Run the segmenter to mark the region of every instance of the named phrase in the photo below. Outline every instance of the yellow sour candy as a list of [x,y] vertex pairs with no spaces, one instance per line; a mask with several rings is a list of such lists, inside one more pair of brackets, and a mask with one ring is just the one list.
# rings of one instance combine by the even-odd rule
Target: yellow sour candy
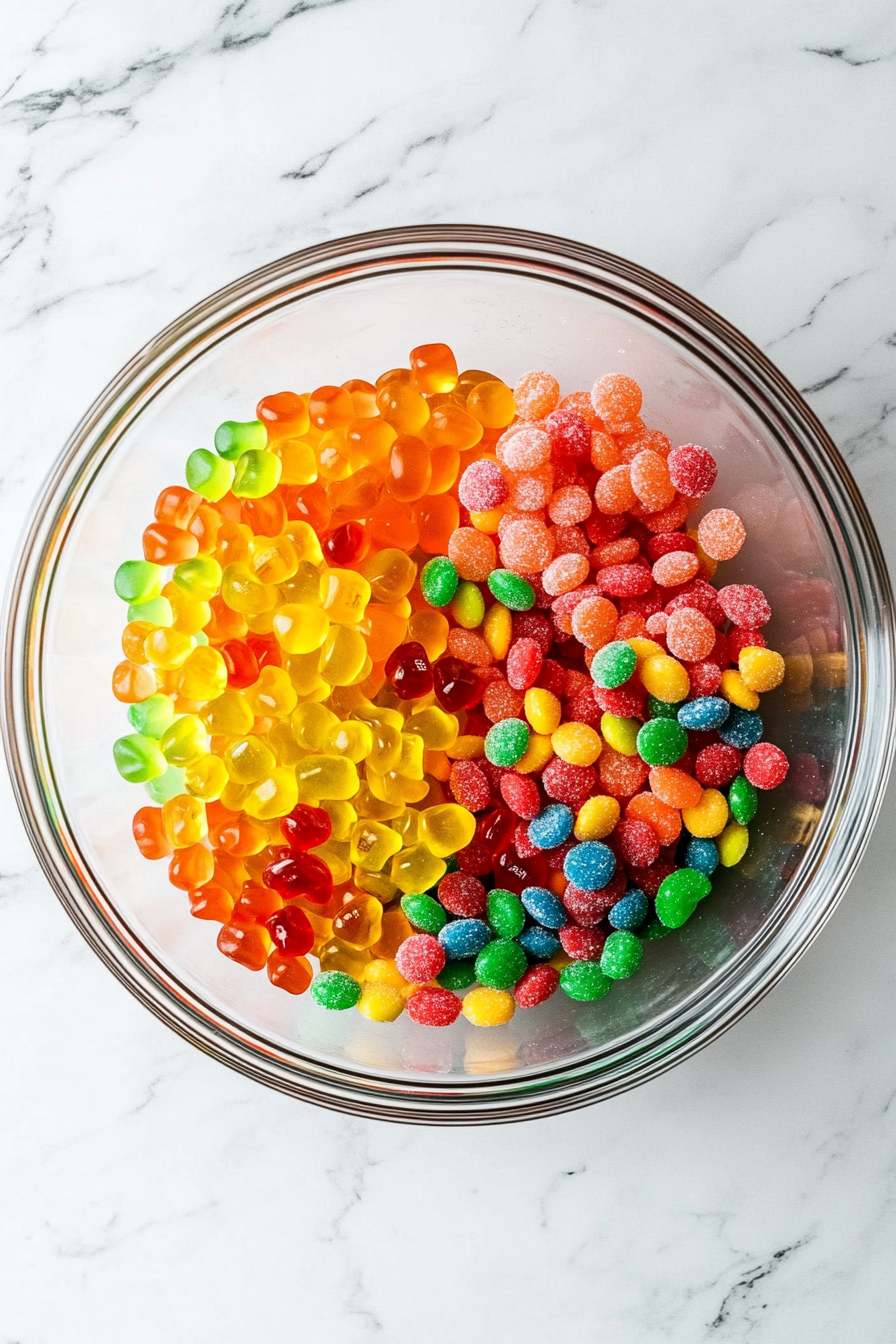
[[623,718],[605,712],[601,719],[601,735],[608,746],[623,755],[630,756],[637,755],[637,735],[641,725],[640,721],[632,718]]
[[615,797],[598,795],[586,800],[579,810],[574,827],[575,838],[581,841],[591,841],[603,839],[612,832],[620,816],[620,804]]
[[682,809],[682,821],[687,830],[697,838],[712,838],[721,834],[727,823],[729,814],[727,800],[721,792],[714,788],[707,788],[700,801],[695,807]]
[[718,837],[717,842],[720,862],[725,867],[732,867],[740,863],[747,851],[749,843],[749,833],[747,827],[732,820]]
[[602,746],[600,736],[594,728],[582,723],[570,722],[557,728],[551,736],[551,745],[554,752],[560,759],[572,765],[585,766],[593,764],[599,757]]
[[513,995],[506,991],[480,986],[471,990],[464,998],[462,1009],[464,1017],[474,1026],[492,1026],[504,1024],[513,1016],[515,1007]]
[[534,732],[540,735],[552,735],[559,725],[561,716],[561,704],[559,698],[547,689],[531,688],[525,692],[524,713]]
[[772,649],[747,647],[741,650],[738,661],[738,667],[744,683],[751,691],[760,693],[773,690],[782,683],[785,673],[785,663],[783,657]]
[[735,669],[727,669],[721,673],[720,694],[738,707],[747,710],[754,710],[759,707],[760,701],[758,694],[748,686],[739,670]]
[[686,670],[678,661],[670,656],[661,653],[646,657],[640,669],[641,681],[646,691],[657,699],[667,703],[677,703],[686,699],[690,689],[690,681]]

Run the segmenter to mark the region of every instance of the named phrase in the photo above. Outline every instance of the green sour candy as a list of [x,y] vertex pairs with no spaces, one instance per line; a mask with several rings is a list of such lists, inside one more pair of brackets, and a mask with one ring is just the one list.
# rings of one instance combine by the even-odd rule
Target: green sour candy
[[113,756],[116,767],[123,778],[129,782],[138,783],[145,783],[162,775],[167,770],[167,764],[157,741],[141,734],[130,734],[117,740],[113,745]]
[[247,451],[265,449],[267,442],[267,432],[265,427],[258,419],[248,422],[225,421],[217,428],[214,439],[215,449],[220,458],[235,461]]
[[174,701],[165,693],[157,693],[140,702],[130,705],[127,712],[130,724],[138,734],[158,740],[172,724],[175,712]]
[[458,577],[456,569],[451,560],[442,556],[436,556],[426,563],[421,573],[420,580],[421,591],[426,601],[433,607],[443,607],[449,604],[455,596],[458,586]]
[[560,973],[560,988],[572,999],[585,1002],[600,999],[609,991],[613,981],[604,973],[599,962],[586,960],[572,961]]
[[277,486],[282,470],[282,461],[275,454],[262,450],[249,449],[238,458],[232,488],[233,495],[239,498],[261,498],[270,494]]
[[488,921],[501,939],[514,938],[524,929],[526,920],[525,911],[519,898],[512,892],[502,889],[494,889],[488,895]]
[[230,490],[234,475],[234,469],[231,462],[204,449],[199,449],[191,453],[187,460],[185,468],[185,478],[189,488],[209,501],[215,502],[219,500]]
[[222,575],[222,568],[212,556],[198,556],[192,559],[182,562],[175,566],[173,573],[173,580],[183,591],[196,600],[206,602],[219,591]]
[[442,906],[430,896],[425,894],[406,894],[401,898],[400,907],[405,916],[414,927],[425,933],[437,935],[447,922],[447,916]]
[[326,971],[317,975],[311,983],[311,995],[318,1005],[329,1010],[341,1011],[355,1007],[361,996],[361,985],[350,976],[341,971]]
[[636,972],[640,966],[643,954],[643,947],[640,937],[629,931],[616,931],[607,938],[600,960],[600,966],[605,975],[614,980],[627,978]]
[[659,886],[656,899],[656,911],[658,919],[668,928],[679,928],[690,918],[699,902],[709,894],[712,885],[707,877],[693,868],[683,867],[668,875]]
[[510,768],[524,756],[529,743],[529,729],[523,720],[515,718],[508,718],[495,723],[489,730],[485,739],[485,756],[493,765]]
[[526,971],[528,964],[526,955],[522,947],[511,939],[500,938],[488,944],[479,954],[475,962],[475,974],[481,984],[490,988],[502,990],[514,985]]
[[164,572],[161,566],[145,560],[133,560],[122,563],[117,570],[114,579],[114,588],[118,597],[130,604],[142,604],[158,597],[164,577]]
[[634,649],[626,641],[613,641],[596,652],[591,665],[591,675],[596,685],[603,689],[615,689],[629,680],[635,670],[637,661]]
[[445,966],[436,978],[438,984],[443,988],[455,991],[467,988],[476,981],[475,963],[473,959],[459,959],[446,962]]
[[747,826],[753,819],[756,813],[758,805],[758,792],[754,785],[743,775],[738,775],[732,782],[729,789],[728,800],[730,810],[733,817],[740,825]]
[[664,718],[650,719],[642,726],[637,735],[637,749],[643,761],[650,766],[671,766],[683,756],[688,746],[688,736],[686,731],[676,720]]
[[665,718],[677,720],[678,711],[685,702],[668,703],[658,699],[649,693],[645,702],[649,719]]
[[488,587],[495,598],[511,611],[527,611],[535,605],[535,589],[527,580],[507,569],[493,570],[488,579]]
[[158,596],[146,601],[129,605],[127,616],[128,622],[139,621],[147,622],[155,626],[166,627],[172,627],[174,619],[173,612],[168,597]]
[[144,785],[145,791],[151,801],[160,806],[174,797],[185,793],[185,770],[181,767],[171,764],[161,776],[151,780]]

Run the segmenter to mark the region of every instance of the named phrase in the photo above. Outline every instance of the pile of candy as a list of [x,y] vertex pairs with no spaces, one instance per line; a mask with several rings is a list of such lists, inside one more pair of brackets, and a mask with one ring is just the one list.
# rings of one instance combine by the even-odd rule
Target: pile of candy
[[264,397],[253,421],[220,425],[213,452],[199,448],[186,462],[186,485],[164,489],[143,537],[144,558],[120,565],[114,587],[130,607],[112,687],[134,730],[114,743],[115,761],[125,780],[144,784],[152,802],[133,817],[135,841],[147,859],[169,858],[169,881],[187,893],[193,916],[219,922],[219,951],[294,995],[309,989],[318,1004],[389,1022],[405,1012],[418,1023],[495,1025],[561,991],[591,1001],[639,968],[645,941],[682,926],[709,891],[713,871],[743,858],[759,791],[780,785],[789,767],[783,751],[764,740],[758,697],[782,683],[786,665],[760,633],[772,614],[763,592],[749,585],[713,586],[717,564],[738,554],[746,532],[736,513],[715,507],[688,531],[687,520],[713,486],[717,465],[705,448],[673,444],[641,420],[641,389],[616,373],[564,398],[550,373],[528,372],[512,390],[489,372],[458,369],[449,347],[430,344],[378,379]]

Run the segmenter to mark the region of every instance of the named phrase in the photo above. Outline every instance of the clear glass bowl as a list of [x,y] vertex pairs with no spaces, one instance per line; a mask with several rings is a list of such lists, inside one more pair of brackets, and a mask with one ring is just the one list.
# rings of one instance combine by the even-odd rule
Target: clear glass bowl
[[[6,744],[20,807],[41,864],[73,921],[108,966],[159,1017],[200,1048],[254,1078],[293,1094],[340,1110],[423,1123],[480,1123],[536,1116],[581,1105],[641,1083],[708,1043],[754,1005],[807,947],[842,896],[870,834],[894,745],[894,636],[891,591],[876,537],[854,482],[821,425],[786,380],[743,336],[688,295],[627,261],[566,240],[495,228],[435,226],[395,230],[339,240],[290,256],[245,277],[196,306],[138,354],[100,396],[74,433],[33,509],[8,597],[4,719]],[[792,675],[807,688],[765,701],[768,735],[801,761],[785,788],[763,798],[746,861],[715,880],[713,893],[683,930],[647,947],[642,971],[596,1004],[577,1004],[560,994],[501,1028],[430,1030],[409,1022],[372,1024],[356,1013],[328,1013],[274,988],[216,952],[215,926],[191,918],[184,895],[169,888],[164,865],[143,861],[131,838],[130,819],[143,794],[118,779],[110,752],[124,715],[108,689],[124,616],[110,579],[120,561],[139,553],[139,537],[159,488],[181,479],[185,458],[224,418],[246,419],[261,393],[362,377],[405,362],[410,347],[431,340],[447,341],[463,365],[489,368],[512,383],[528,367],[548,367],[567,391],[589,387],[597,374],[619,369],[635,376],[645,389],[645,416],[677,442],[699,441],[716,453],[721,471],[712,500],[738,509],[750,538],[724,577],[759,583],[773,602],[772,644],[795,657]]]

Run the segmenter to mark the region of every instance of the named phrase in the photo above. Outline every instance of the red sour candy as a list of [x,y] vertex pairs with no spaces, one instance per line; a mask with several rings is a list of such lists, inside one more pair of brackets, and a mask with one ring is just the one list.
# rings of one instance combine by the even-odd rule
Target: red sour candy
[[438,975],[445,965],[445,951],[436,937],[424,933],[409,936],[399,947],[395,957],[396,965],[401,975],[412,984],[423,985]]
[[658,859],[660,851],[659,839],[653,828],[647,822],[634,818],[623,818],[616,826],[612,834],[612,844],[621,859],[630,866],[649,867]]
[[305,912],[295,906],[288,906],[277,912],[264,921],[264,925],[274,943],[283,956],[290,957],[304,956],[312,948],[315,937],[313,928]]
[[696,756],[694,772],[699,783],[705,788],[721,788],[727,785],[740,773],[742,766],[742,753],[735,747],[721,743],[714,743],[703,748]]
[[573,410],[559,408],[546,417],[545,428],[551,440],[552,454],[556,457],[576,460],[589,458],[591,450],[591,428],[584,418]]
[[433,690],[434,682],[432,669],[426,652],[421,644],[413,641],[397,646],[385,663],[385,674],[400,699],[408,700],[427,695]]
[[324,809],[305,804],[298,804],[288,815],[280,819],[280,831],[293,850],[306,851],[325,843],[330,837],[332,829],[331,819]]
[[589,927],[583,927],[572,924],[561,929],[558,934],[563,950],[572,960],[599,960],[604,948],[607,936],[605,932]]
[[672,450],[668,457],[668,465],[671,482],[682,495],[692,499],[703,498],[711,489],[717,476],[717,466],[714,458],[708,451],[698,445],[686,444]]
[[543,770],[542,779],[543,786],[549,798],[575,808],[582,805],[595,789],[597,777],[594,767],[573,765],[555,756]]
[[542,798],[537,785],[531,777],[518,774],[511,770],[507,770],[502,777],[500,785],[501,796],[516,815],[528,821],[538,816],[542,808]]
[[559,972],[547,963],[530,967],[518,982],[513,991],[514,1000],[519,1008],[529,1008],[537,1006],[552,996],[559,986]]
[[761,742],[748,749],[743,762],[743,772],[749,782],[759,789],[768,790],[778,787],[787,775],[789,764],[787,757],[781,749],[772,743]]
[[458,496],[462,505],[471,512],[485,512],[498,507],[506,502],[508,495],[508,485],[500,468],[496,463],[486,460],[480,460],[469,465],[461,476],[458,488]]
[[695,540],[684,533],[676,531],[651,535],[647,543],[647,553],[650,560],[654,563],[664,555],[678,551],[686,551],[693,554],[697,554],[697,545]]
[[766,641],[761,631],[744,629],[735,625],[727,634],[727,649],[729,656],[733,662],[737,662],[741,651],[745,648],[752,647],[766,647]]
[[439,1027],[451,1025],[457,1018],[461,1010],[462,1004],[461,1000],[449,990],[434,986],[426,986],[416,990],[408,996],[405,1007],[408,1015],[414,1022],[422,1025]]
[[540,612],[531,610],[524,612],[514,612],[512,618],[512,634],[514,640],[527,639],[534,640],[539,647],[543,657],[547,655],[553,646],[554,632],[550,620]]
[[487,899],[485,886],[474,876],[460,871],[448,874],[441,879],[438,888],[438,898],[443,908],[451,914],[464,918],[475,918],[481,916],[486,909]]
[[456,801],[471,812],[480,811],[488,805],[491,795],[490,785],[484,773],[473,760],[458,760],[452,764],[449,780],[450,789]]
[[524,691],[534,685],[540,672],[543,660],[542,650],[536,640],[529,638],[522,638],[515,641],[508,652],[506,663],[508,685],[515,690]]
[[752,629],[766,624],[771,618],[771,609],[763,591],[751,585],[729,585],[719,590],[717,597],[718,602],[726,617],[734,624],[746,629]]

